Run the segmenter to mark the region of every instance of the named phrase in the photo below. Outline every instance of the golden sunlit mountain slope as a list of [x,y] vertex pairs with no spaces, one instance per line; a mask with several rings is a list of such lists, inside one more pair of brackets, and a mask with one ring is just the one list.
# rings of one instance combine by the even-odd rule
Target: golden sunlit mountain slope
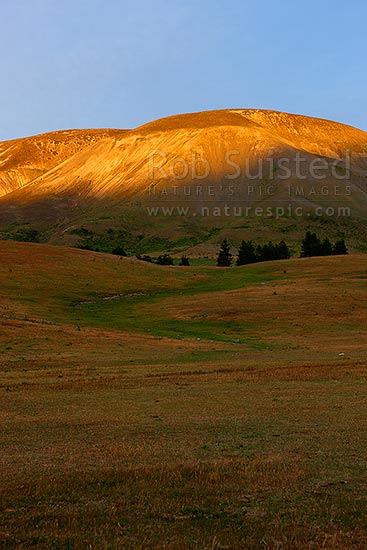
[[[26,189],[16,195],[24,203],[28,198],[53,196],[67,193],[95,197],[119,195],[123,197],[139,191],[146,191],[150,185],[165,180],[169,182],[187,183],[194,180],[192,169],[195,159],[200,180],[221,181],[228,176],[235,182],[246,180],[246,174],[242,170],[240,178],[234,178],[236,170],[232,163],[237,162],[242,169],[247,164],[251,166],[272,157],[276,161],[284,158],[292,161],[298,152],[304,156],[304,163],[308,164],[320,157],[328,162],[337,159],[346,159],[347,151],[351,151],[353,175],[367,175],[367,134],[360,130],[341,124],[324,120],[272,111],[248,110],[225,110],[174,116],[152,122],[131,131],[76,131],[48,134],[2,144],[3,166],[6,174],[3,185],[5,195],[6,182],[11,180],[13,166],[22,166],[18,174],[44,172],[34,179],[23,177],[21,185],[9,184],[8,193],[31,182]],[[204,178],[205,173],[210,167],[210,173]],[[291,178],[296,175],[291,167]],[[22,177],[16,174],[14,181]],[[256,169],[251,176],[257,175]]]
[[48,171],[83,149],[92,145],[104,138],[123,135],[124,130],[102,129],[94,130],[73,130],[57,131],[38,135],[26,138],[17,139],[0,143],[0,196],[5,195],[17,189],[26,185],[39,176]]
[[[212,216],[212,206],[268,207],[288,208],[286,215],[293,216],[288,207],[301,206],[310,216],[316,208],[344,208],[361,218],[367,219],[367,133],[346,125],[321,119],[264,110],[234,109],[179,115],[154,121],[132,130],[75,131],[54,133],[1,144],[2,158],[2,192],[4,196],[0,198],[0,222],[2,226],[11,223],[25,223],[64,224],[65,231],[101,219],[121,219],[128,214],[124,229],[130,230],[129,222],[138,233],[149,226],[151,232],[164,231],[166,236],[177,229],[175,213],[170,211],[170,221],[156,214],[147,213],[148,205],[175,208],[189,205],[190,212],[185,211],[185,236],[192,234],[193,216],[196,225],[208,225],[207,220],[202,219],[200,208],[205,207]],[[228,226],[231,213],[223,215],[219,227]],[[249,216],[248,210],[238,216]]]

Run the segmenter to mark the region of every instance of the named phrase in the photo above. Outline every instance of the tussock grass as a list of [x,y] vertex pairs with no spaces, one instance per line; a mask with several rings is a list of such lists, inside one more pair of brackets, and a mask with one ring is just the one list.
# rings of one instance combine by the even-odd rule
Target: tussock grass
[[1,308],[0,327],[0,507],[0,548],[35,549],[168,549],[206,548],[337,549],[366,547],[366,453],[367,448],[365,301],[367,290],[362,279],[367,263],[363,256],[281,262],[235,270],[220,270],[204,267],[181,269],[162,268],[87,252],[7,242],[0,245]]

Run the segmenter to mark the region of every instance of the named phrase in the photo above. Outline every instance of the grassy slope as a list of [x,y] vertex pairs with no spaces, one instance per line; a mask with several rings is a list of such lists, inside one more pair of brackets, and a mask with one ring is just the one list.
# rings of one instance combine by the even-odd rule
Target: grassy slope
[[1,469],[2,473],[0,537],[4,548],[217,548],[365,548],[366,542],[365,450],[366,446],[365,384],[366,324],[366,256],[357,256],[277,262],[227,270],[204,267],[165,268],[111,256],[47,246],[6,242],[0,244],[1,315],[0,324]]

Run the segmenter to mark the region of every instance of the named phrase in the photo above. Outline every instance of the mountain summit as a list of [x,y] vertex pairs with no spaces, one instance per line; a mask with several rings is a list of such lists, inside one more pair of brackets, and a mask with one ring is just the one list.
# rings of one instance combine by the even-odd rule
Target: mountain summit
[[[229,109],[172,116],[154,121],[131,130],[102,129],[61,131],[0,143],[0,221],[2,225],[10,223],[41,223],[45,226],[95,221],[103,217],[120,218],[128,214],[136,227],[145,223],[149,214],[147,207],[153,203],[157,209],[153,215],[159,218],[161,208],[179,208],[190,205],[184,216],[199,218],[203,210],[206,217],[214,213],[213,207],[230,207],[229,216],[249,216],[260,206],[268,217],[273,215],[271,208],[283,209],[287,216],[294,216],[296,207],[304,209],[304,216],[317,209],[322,214],[328,209],[344,208],[360,217],[367,218],[367,133],[350,126],[326,120],[268,110]],[[247,209],[238,214],[234,206]]]

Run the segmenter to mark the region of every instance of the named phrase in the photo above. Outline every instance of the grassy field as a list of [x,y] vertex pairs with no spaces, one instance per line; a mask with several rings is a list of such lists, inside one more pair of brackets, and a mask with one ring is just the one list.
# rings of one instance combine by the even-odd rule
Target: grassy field
[[0,241],[0,549],[8,549],[282,549],[363,549],[367,547],[367,368],[367,256],[357,255],[272,262],[225,270],[207,266],[161,267],[130,259],[73,249]]

